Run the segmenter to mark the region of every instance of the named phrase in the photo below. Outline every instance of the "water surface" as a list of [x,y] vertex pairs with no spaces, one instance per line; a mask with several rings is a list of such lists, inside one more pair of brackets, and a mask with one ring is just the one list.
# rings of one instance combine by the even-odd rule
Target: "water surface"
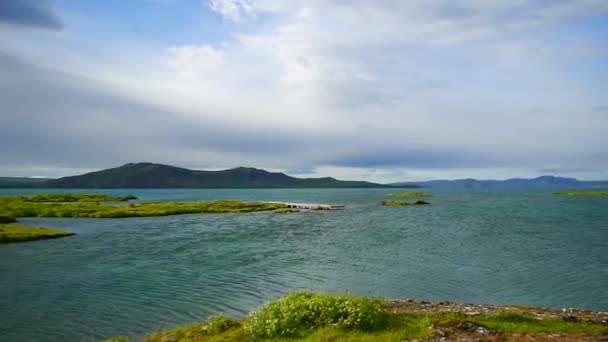
[[[510,303],[556,307],[579,307],[608,311],[608,198],[549,196],[546,190],[432,190],[431,207],[384,207],[376,205],[388,191],[383,189],[197,190],[132,190],[91,190],[111,194],[135,194],[143,200],[180,201],[221,199],[266,200],[344,204],[348,209],[341,211],[317,211],[292,214],[257,213],[245,214],[201,214],[151,218],[105,219],[21,219],[25,223],[73,231],[79,235],[60,239],[0,245],[0,335],[3,341],[87,341],[119,335],[140,336],[148,332],[204,319],[212,314],[242,315],[266,301],[293,290],[302,289],[430,300],[444,300],[483,303]],[[0,190],[0,195],[42,192],[38,190]]]

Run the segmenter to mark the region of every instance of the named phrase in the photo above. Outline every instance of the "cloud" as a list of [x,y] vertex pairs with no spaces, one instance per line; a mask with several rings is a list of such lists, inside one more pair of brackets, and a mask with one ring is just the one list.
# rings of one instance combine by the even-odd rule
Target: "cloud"
[[596,106],[592,107],[592,110],[598,112],[608,112],[608,106]]
[[35,28],[55,31],[59,31],[63,29],[63,24],[60,18],[57,16],[48,0],[9,0],[7,1],[0,1],[0,24],[10,25],[11,26]]
[[[585,111],[604,100],[596,85],[608,82],[601,72],[580,73],[593,67],[585,55],[567,53],[571,46],[560,39],[577,34],[575,19],[606,9],[604,1],[390,1],[334,1],[217,0],[204,2],[212,10],[237,24],[222,23],[224,40],[197,38],[198,34],[184,34],[182,40],[140,50],[127,46],[117,54],[113,47],[95,49],[97,41],[71,41],[46,50],[31,42],[31,55],[26,48],[2,47],[7,52],[0,55],[0,103],[4,104],[0,125],[12,128],[0,137],[0,170],[27,170],[31,174],[43,174],[44,170],[97,169],[135,161],[152,161],[187,167],[213,169],[243,165],[314,175],[372,179],[376,181],[400,181],[399,177],[425,178],[424,174],[448,178],[474,170],[478,178],[486,168],[489,178],[527,169],[533,175],[547,165],[583,165],[585,169],[608,170],[608,156],[602,147],[608,144],[608,118]],[[589,44],[598,44],[598,38],[588,37]],[[530,108],[546,109],[530,115]],[[122,58],[103,59],[102,55]]]
[[209,0],[209,7],[214,11],[220,14],[224,17],[235,21],[239,21],[243,19],[253,17],[253,10],[252,5],[250,0]]

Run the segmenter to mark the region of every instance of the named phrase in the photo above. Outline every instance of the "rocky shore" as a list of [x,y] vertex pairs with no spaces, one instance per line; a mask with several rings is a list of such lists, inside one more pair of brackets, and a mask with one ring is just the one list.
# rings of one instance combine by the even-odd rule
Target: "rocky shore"
[[[540,320],[553,319],[559,319],[565,322],[590,323],[604,324],[608,328],[608,311],[596,311],[568,308],[552,309],[554,308],[528,307],[517,305],[497,305],[456,303],[447,301],[438,302],[418,301],[410,299],[388,300],[389,309],[394,313],[408,313],[413,314],[436,315],[451,313],[473,316],[477,315],[492,316],[507,313],[513,313]],[[430,339],[418,340],[404,340],[408,341],[504,341],[568,341],[608,341],[608,335],[569,334],[559,333],[523,333],[501,332],[465,320],[463,321],[456,321],[452,324],[438,327],[432,325],[428,328],[434,333]]]

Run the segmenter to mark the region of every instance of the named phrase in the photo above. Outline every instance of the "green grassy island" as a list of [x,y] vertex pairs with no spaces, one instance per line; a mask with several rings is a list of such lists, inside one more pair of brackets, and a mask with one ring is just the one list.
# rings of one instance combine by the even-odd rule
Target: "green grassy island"
[[[166,341],[185,342],[248,342],[261,341],[343,342],[400,341],[417,339],[442,340],[452,341],[487,340],[511,341],[522,335],[545,341],[564,338],[568,341],[591,340],[595,337],[608,333],[608,326],[602,323],[603,316],[599,313],[576,310],[567,312],[568,316],[563,316],[563,311],[515,306],[488,306],[467,304],[415,302],[410,300],[402,301],[388,301],[343,295],[333,295],[296,292],[264,305],[259,310],[251,311],[245,319],[236,319],[213,315],[206,323],[194,324],[152,334],[143,338],[143,342],[162,342]],[[117,337],[105,342],[126,342],[129,338]],[[485,313],[468,312],[472,307]]]
[[138,199],[135,195],[117,196],[113,196],[101,194],[85,194],[77,193],[73,194],[65,193],[58,193],[56,194],[41,194],[18,196],[13,196],[12,198],[21,200],[25,202],[111,202],[113,201],[120,202]]
[[[162,216],[198,213],[235,213],[267,211],[286,208],[285,204],[275,203],[245,202],[238,201],[221,200],[206,202],[143,202],[127,204],[105,204],[92,199],[104,199],[104,201],[122,201],[135,196],[116,197],[101,195],[63,194],[59,195],[6,196],[0,198],[0,216],[13,217],[69,217],[92,218],[116,218]],[[43,201],[46,197],[49,201]]]
[[382,201],[381,200],[380,205],[387,206],[402,206],[421,205],[429,205],[430,203],[425,201],[419,200],[414,202],[396,201]]
[[608,197],[608,191],[603,192],[597,191],[559,191],[557,192],[552,192],[550,193],[554,195],[571,196],[577,196],[596,197]]
[[38,227],[31,227],[15,224],[0,224],[0,243],[19,242],[30,241],[44,239],[50,239],[74,235],[74,233],[53,229]]
[[386,194],[386,196],[397,197],[429,197],[432,195],[431,194],[423,192],[393,192],[395,193],[390,193]]

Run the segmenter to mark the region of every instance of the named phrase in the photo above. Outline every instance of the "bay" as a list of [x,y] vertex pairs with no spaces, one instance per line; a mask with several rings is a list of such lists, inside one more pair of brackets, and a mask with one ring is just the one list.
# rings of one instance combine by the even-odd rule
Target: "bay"
[[[0,334],[2,341],[91,341],[121,335],[137,337],[149,332],[203,320],[212,314],[241,316],[268,300],[297,289],[425,300],[584,308],[608,311],[608,202],[608,198],[551,196],[544,188],[520,190],[487,189],[429,190],[431,206],[384,207],[377,204],[386,198],[387,189],[187,189],[150,190],[134,189],[77,191],[120,195],[133,194],[146,201],[191,201],[221,199],[260,200],[344,204],[347,209],[339,211],[314,211],[289,214],[261,213],[239,214],[202,214],[149,218],[105,219],[20,219],[23,223],[67,230],[79,234],[69,238],[0,245]],[[16,190],[2,189],[0,195],[74,191],[48,189]]]

